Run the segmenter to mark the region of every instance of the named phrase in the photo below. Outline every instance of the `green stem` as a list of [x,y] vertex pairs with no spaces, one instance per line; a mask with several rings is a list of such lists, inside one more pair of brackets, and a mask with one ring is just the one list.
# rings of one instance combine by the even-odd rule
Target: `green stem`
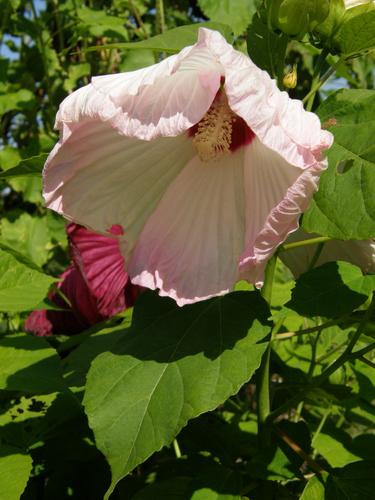
[[307,111],[311,111],[315,96],[317,92],[329,78],[336,70],[336,65],[331,67],[324,73],[320,79],[315,82],[313,81],[312,87],[310,91],[302,100],[303,104],[307,102],[306,107]]
[[42,34],[42,30],[39,22],[39,18],[33,0],[31,0],[30,4],[34,20],[37,27],[37,36],[36,40],[37,44],[41,57],[44,70],[45,79],[47,94],[47,114],[48,120],[47,127],[47,131],[51,131],[54,118],[54,111],[52,107],[52,85],[51,80],[49,74],[49,70],[48,59],[45,50],[45,46]]
[[181,452],[177,439],[175,438],[173,441],[173,446],[175,453],[177,459],[181,458],[182,455]]
[[278,251],[283,252],[295,249],[300,247],[317,244],[323,243],[330,240],[331,238],[323,236],[319,237],[317,237],[304,240],[298,241],[291,243],[285,244],[280,247]]
[[351,356],[355,358],[363,356],[368,353],[375,349],[375,341],[367,346],[357,351],[354,351]]
[[372,361],[368,359],[363,356],[360,356],[358,359],[366,364],[372,368],[374,368],[375,370],[375,363]]
[[308,267],[308,271],[312,270],[317,262],[320,256],[324,246],[325,242],[321,242],[319,243],[318,243],[317,247],[311,260]]
[[[317,438],[321,432],[327,419],[331,412],[331,407],[330,407],[326,409],[316,431],[313,436],[311,443],[311,446],[314,447],[314,444]],[[315,459],[317,454],[317,452],[315,449],[312,456],[314,460]]]
[[[257,393],[258,436],[260,446],[266,446],[270,444],[270,434],[265,427],[265,423],[267,418],[270,413],[270,358],[272,342],[272,338],[275,333],[275,329],[276,327],[280,328],[281,322],[279,327],[277,324],[271,333],[270,340],[267,349],[262,358],[261,363],[256,375]],[[271,303],[273,282],[277,259],[275,254],[268,262],[265,272],[265,278],[261,293],[263,297],[270,306]]]
[[275,338],[277,340],[285,340],[293,337],[307,334],[322,330],[342,323],[348,321],[348,315],[343,317],[336,320],[331,320],[321,325],[316,326],[308,328],[294,332],[284,332],[276,335]]
[[155,4],[156,8],[156,30],[157,34],[162,34],[165,30],[165,22],[164,5],[163,0],[156,0]]
[[355,345],[359,339],[362,334],[367,323],[370,318],[373,311],[375,307],[375,295],[373,295],[371,303],[360,323],[357,330],[352,337],[349,342],[344,352],[325,370],[315,380],[315,385],[319,385],[344,364],[351,358],[357,357],[356,353],[352,352]]

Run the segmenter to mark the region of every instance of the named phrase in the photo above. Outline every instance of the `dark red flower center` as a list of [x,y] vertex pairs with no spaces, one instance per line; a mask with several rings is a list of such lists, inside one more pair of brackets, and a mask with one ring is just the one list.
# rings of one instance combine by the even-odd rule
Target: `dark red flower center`
[[199,156],[204,161],[208,161],[219,157],[226,153],[238,151],[238,149],[251,143],[255,137],[254,133],[242,118],[237,115],[230,109],[224,92],[220,89],[209,109],[201,120],[195,125],[188,130],[188,135],[193,138],[193,142]]

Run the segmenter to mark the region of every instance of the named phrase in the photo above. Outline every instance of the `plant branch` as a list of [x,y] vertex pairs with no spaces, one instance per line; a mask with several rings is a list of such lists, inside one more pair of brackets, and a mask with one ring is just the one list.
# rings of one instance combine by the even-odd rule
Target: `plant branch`
[[331,240],[331,238],[323,236],[319,236],[321,237],[317,237],[299,241],[282,245],[279,249],[278,252],[283,252],[295,249],[300,247],[317,244],[323,243]]

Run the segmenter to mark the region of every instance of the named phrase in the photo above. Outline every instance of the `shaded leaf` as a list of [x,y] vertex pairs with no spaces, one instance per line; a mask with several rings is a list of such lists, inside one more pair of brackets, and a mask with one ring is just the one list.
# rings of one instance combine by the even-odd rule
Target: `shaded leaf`
[[258,14],[255,14],[249,27],[247,33],[247,48],[249,56],[256,65],[268,72],[271,77],[281,79],[283,74],[286,49],[288,41],[288,37],[283,34],[277,34],[270,30],[263,22],[261,18]]
[[161,298],[150,292],[142,295],[135,304],[132,327],[129,332],[125,333],[110,353],[104,353],[95,359],[88,374],[84,405],[99,448],[107,458],[112,470],[112,484],[106,499],[118,481],[154,452],[169,444],[188,420],[215,408],[238,390],[252,375],[258,366],[267,345],[265,338],[271,330],[266,321],[269,313],[265,303],[257,292],[237,292],[218,298],[181,308],[177,306],[173,300]]
[[350,464],[340,469],[334,469],[328,477],[326,487],[325,500],[371,500],[374,498],[375,484],[375,461],[362,461]]
[[292,299],[287,303],[287,307],[296,311],[300,314],[306,316],[315,316],[336,317],[351,312],[365,302],[375,286],[375,279],[371,275],[363,276],[361,270],[357,267],[346,262],[340,261],[335,262],[330,262],[303,274],[297,279],[295,288],[292,291]]
[[12,334],[12,335],[0,337],[0,364],[2,368],[0,375],[0,389],[13,390],[20,390],[32,393],[48,393],[66,389],[66,387],[63,381],[59,358],[55,350],[50,346],[46,340],[26,334]]

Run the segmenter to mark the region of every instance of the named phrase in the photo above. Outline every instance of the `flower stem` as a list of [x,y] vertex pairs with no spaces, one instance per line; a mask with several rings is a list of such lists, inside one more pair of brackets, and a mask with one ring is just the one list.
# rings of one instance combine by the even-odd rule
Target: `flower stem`
[[[257,403],[258,425],[258,440],[260,446],[268,446],[270,443],[270,434],[265,427],[265,423],[267,418],[270,413],[270,359],[272,340],[276,328],[280,328],[279,324],[277,324],[271,333],[269,342],[267,349],[262,358],[260,366],[257,372],[257,378],[256,382],[257,388]],[[277,259],[275,254],[268,262],[265,272],[265,277],[264,284],[261,290],[262,295],[269,305],[271,304],[273,282]]]
[[282,252],[292,250],[300,247],[317,244],[323,243],[330,240],[331,238],[323,236],[319,236],[321,237],[317,237],[304,240],[298,241],[292,243],[288,243],[283,245],[279,248],[279,252]]

